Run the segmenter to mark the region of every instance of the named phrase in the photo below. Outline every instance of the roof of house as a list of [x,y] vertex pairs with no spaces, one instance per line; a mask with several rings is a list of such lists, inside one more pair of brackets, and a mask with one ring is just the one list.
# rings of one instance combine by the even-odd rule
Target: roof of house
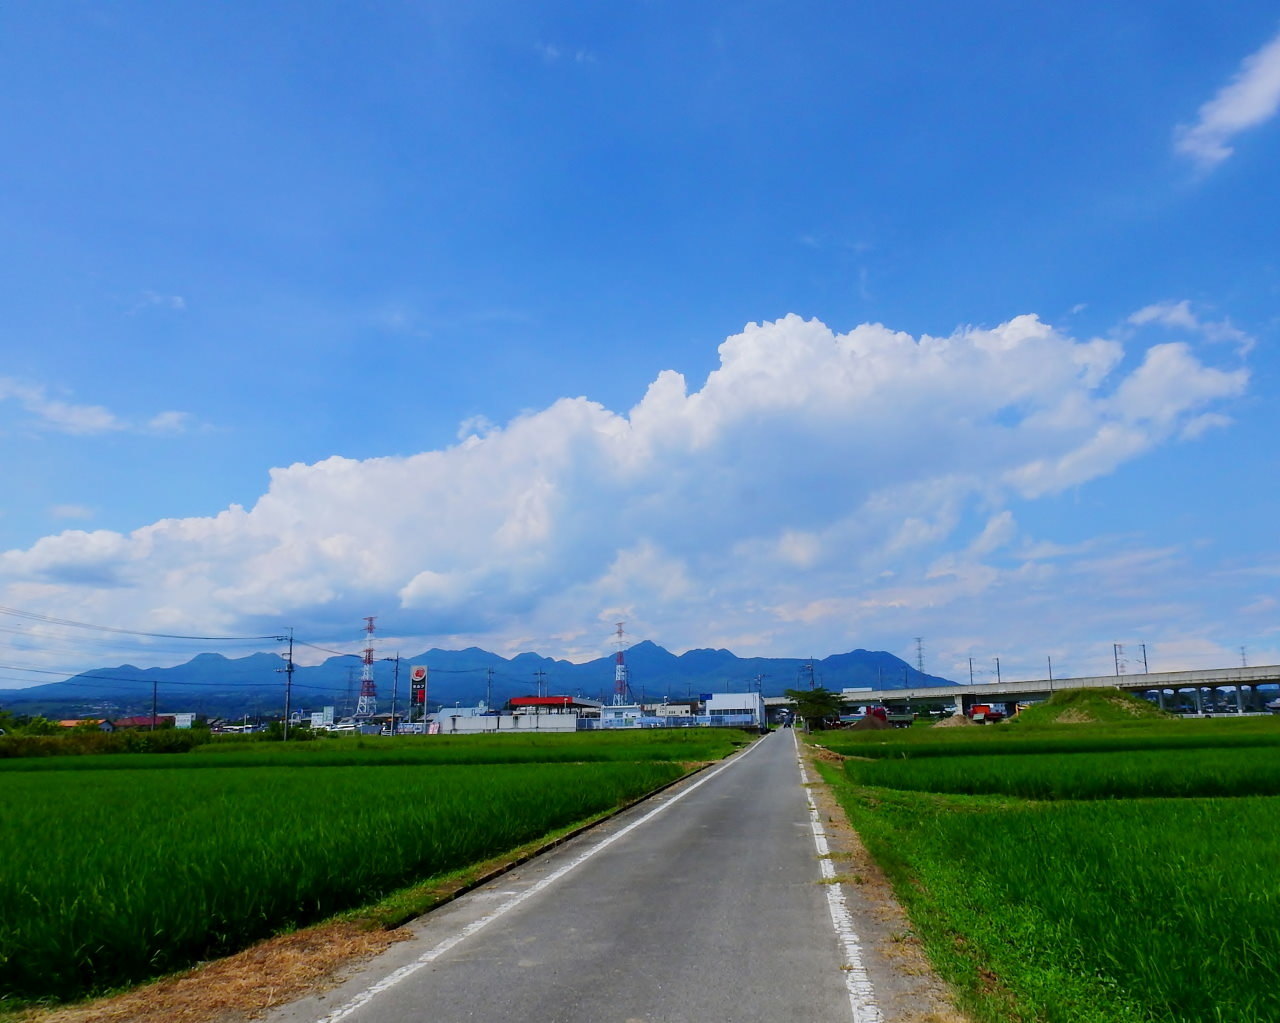
[[558,707],[567,708],[571,707],[590,708],[600,707],[600,702],[579,697],[563,696],[523,696],[512,698],[508,703],[513,707]]

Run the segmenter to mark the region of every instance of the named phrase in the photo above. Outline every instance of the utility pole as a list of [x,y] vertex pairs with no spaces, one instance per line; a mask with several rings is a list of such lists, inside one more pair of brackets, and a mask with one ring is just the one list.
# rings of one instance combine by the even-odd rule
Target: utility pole
[[995,662],[997,676],[997,680],[998,684],[1002,682],[1001,673],[1000,660],[998,656],[994,658]]
[[1048,663],[1048,679],[1050,692],[1053,692],[1053,671],[1051,655],[1047,655]]
[[[625,662],[625,650],[626,646],[624,628],[625,622],[617,622],[616,626],[615,681],[613,702],[615,706],[624,705],[630,692],[629,679],[629,668]],[[630,698],[635,698],[633,693]]]
[[1144,669],[1144,674],[1149,674],[1149,669],[1147,657],[1147,651],[1145,642],[1141,644]]
[[1122,648],[1121,644],[1113,643],[1113,654],[1115,666],[1115,674],[1117,677],[1121,674],[1120,659]]
[[158,682],[153,678],[153,691],[151,717],[150,730],[154,731],[156,726],[157,704],[157,696]]
[[533,673],[537,679],[536,688],[537,696],[541,697],[545,695],[543,691],[544,680],[546,673],[544,669],[539,669]]
[[289,732],[291,691],[292,674],[294,670],[293,655],[293,627],[289,627],[287,636],[276,636],[277,641],[287,641],[288,647],[285,665],[284,669],[276,669],[277,672],[283,672],[286,676],[283,729],[283,739],[287,741]]
[[401,656],[399,652],[393,657],[385,658],[393,663],[393,684],[391,704],[391,710],[390,733],[393,738],[397,733],[397,720],[396,715],[398,691],[398,680]]
[[491,666],[486,668],[486,701],[485,699],[486,710],[492,710],[492,682],[494,674],[494,670]]
[[970,683],[972,686],[974,683],[974,675],[973,658],[971,655],[968,659],[969,663],[969,667]]

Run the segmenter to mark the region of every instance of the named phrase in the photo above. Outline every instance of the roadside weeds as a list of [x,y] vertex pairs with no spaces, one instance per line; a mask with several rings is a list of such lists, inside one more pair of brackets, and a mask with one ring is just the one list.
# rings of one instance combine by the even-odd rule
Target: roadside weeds
[[936,974],[893,891],[889,880],[862,843],[816,764],[841,764],[845,757],[805,741],[799,744],[812,780],[808,788],[824,824],[830,849],[826,858],[839,864],[837,877],[823,883],[841,883],[863,947],[865,966],[871,978],[884,1023],[971,1023],[971,1019],[956,1008],[951,990]]

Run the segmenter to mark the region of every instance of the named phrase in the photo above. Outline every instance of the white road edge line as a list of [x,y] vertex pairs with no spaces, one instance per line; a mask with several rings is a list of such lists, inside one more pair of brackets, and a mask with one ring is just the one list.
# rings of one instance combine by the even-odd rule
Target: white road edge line
[[381,993],[391,988],[433,962],[472,935],[546,888],[595,855],[666,810],[722,772],[739,763],[759,745],[759,740],[744,751],[702,777],[635,821],[597,843],[574,859],[424,953],[414,961],[394,971],[357,995],[341,1007],[319,1019],[315,1023],[338,1023],[366,1005]]
[[808,786],[810,779],[800,752],[799,740],[793,729],[793,741],[796,747],[796,757],[805,791],[813,835],[819,858],[832,923],[845,960],[843,968],[854,1023],[881,1023],[883,1017],[876,1003],[874,990],[862,958],[862,947],[852,919],[841,883],[835,881],[836,871],[829,853],[829,846],[819,813]]

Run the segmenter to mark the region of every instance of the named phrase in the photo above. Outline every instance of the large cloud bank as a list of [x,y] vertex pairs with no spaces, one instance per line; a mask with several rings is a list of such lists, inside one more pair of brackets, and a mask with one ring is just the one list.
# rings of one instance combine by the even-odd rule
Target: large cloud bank
[[1162,343],[1130,353],[1114,339],[1076,340],[1027,314],[996,327],[919,338],[871,324],[841,334],[796,316],[746,328],[720,345],[720,365],[696,391],[677,372],[662,372],[625,416],[584,398],[569,398],[441,450],[361,462],[339,457],[272,470],[268,491],[250,508],[233,506],[212,517],[157,521],[128,533],[68,531],[0,556],[0,587],[5,603],[69,617],[165,631],[256,630],[293,623],[328,637],[354,631],[361,615],[378,613],[393,632],[439,642],[465,640],[574,656],[599,656],[605,623],[625,617],[632,631],[674,647],[726,644],[743,653],[805,653],[796,641],[828,642],[823,654],[858,636],[860,615],[893,603],[908,605],[931,579],[964,575],[954,564],[1005,544],[1013,525],[1007,506],[1085,484],[1154,447],[1223,421],[1213,407],[1245,390],[1246,373],[1210,367],[1187,343]]

